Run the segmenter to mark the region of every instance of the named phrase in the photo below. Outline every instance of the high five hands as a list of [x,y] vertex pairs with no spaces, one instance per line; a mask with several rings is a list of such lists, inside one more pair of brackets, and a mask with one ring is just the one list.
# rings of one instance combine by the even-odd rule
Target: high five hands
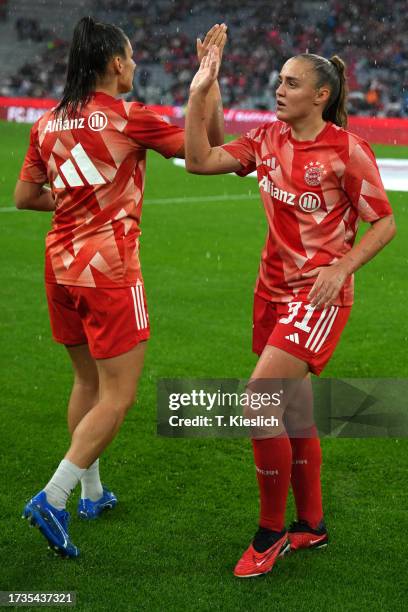
[[223,52],[227,39],[227,27],[224,23],[222,24],[215,24],[207,33],[205,37],[203,43],[200,38],[197,38],[197,56],[200,64],[203,59],[208,53],[211,46],[215,45],[219,49],[219,53],[220,61],[221,62]]
[[219,48],[214,45],[210,47],[209,52],[205,55],[201,61],[199,69],[194,77],[190,86],[190,95],[199,94],[206,95],[214,82],[216,81],[220,66],[220,55]]

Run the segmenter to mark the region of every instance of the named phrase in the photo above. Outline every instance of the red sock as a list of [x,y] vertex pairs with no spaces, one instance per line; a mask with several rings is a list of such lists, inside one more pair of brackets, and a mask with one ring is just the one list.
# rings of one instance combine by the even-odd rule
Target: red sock
[[302,432],[305,437],[299,438],[291,438],[290,441],[292,448],[292,465],[291,482],[296,504],[298,519],[307,521],[312,528],[316,528],[323,516],[321,488],[320,473],[322,458],[320,443],[316,427],[312,426],[311,428]]
[[282,531],[284,527],[286,503],[290,482],[291,463],[292,459],[291,445],[289,439],[286,435],[264,439],[252,439],[255,463],[260,494],[260,526],[276,531]]

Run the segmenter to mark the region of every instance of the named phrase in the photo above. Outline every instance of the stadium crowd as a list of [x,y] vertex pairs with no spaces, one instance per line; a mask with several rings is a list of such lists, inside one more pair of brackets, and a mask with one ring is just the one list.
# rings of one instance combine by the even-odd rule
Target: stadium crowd
[[[290,56],[307,51],[327,56],[336,53],[347,62],[350,94],[349,111],[354,114],[396,116],[408,116],[408,14],[405,1],[384,0],[381,4],[368,0],[361,0],[345,3],[335,0],[326,3],[285,1],[284,5],[250,1],[243,3],[238,11],[236,0],[223,0],[221,14],[219,0],[162,0],[159,6],[146,0],[97,0],[94,12],[95,17],[122,25],[131,40],[138,66],[135,97],[147,103],[184,105],[187,99],[188,85],[196,69],[195,39],[197,34],[196,25],[202,15],[214,14],[214,21],[223,19],[229,28],[229,41],[225,51],[221,76],[223,98],[225,107],[274,109],[274,92],[280,66]],[[0,83],[0,95],[23,95],[37,97],[57,97],[61,95],[67,58],[68,41],[50,39],[42,55],[25,64],[18,75],[11,75]]]
[[7,17],[8,0],[0,0],[0,21],[5,21]]

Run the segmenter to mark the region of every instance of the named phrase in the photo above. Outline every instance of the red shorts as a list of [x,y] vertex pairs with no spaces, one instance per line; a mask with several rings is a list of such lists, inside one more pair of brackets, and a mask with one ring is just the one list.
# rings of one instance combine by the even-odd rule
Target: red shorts
[[308,303],[299,301],[298,302],[282,303],[270,302],[255,294],[253,317],[253,351],[260,355],[267,344],[281,349],[307,363],[311,372],[319,375],[328,362],[338,343],[351,311],[351,306],[340,307],[335,305],[324,309],[317,310]]
[[55,340],[68,346],[88,344],[91,355],[96,359],[102,359],[114,357],[127,352],[140,342],[149,338],[150,333],[149,320],[143,284],[139,281],[135,287],[127,287],[110,289],[70,286],[46,283],[46,289],[52,333]]

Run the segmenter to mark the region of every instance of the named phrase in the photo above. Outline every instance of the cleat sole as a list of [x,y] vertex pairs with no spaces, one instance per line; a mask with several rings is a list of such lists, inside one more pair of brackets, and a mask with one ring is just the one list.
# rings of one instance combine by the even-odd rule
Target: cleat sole
[[268,570],[268,572],[261,573],[257,574],[244,575],[240,575],[234,574],[235,577],[241,579],[252,578],[256,577],[263,576],[270,572],[272,570]]
[[[38,529],[42,535],[47,541],[49,550],[55,554],[53,555],[63,558],[71,558],[71,555],[67,554],[66,550],[61,548],[52,541],[49,537],[46,531],[42,527],[39,520],[43,520],[42,519],[40,514],[38,519],[35,512],[31,512],[26,515],[22,515],[29,523],[29,527]],[[72,555],[72,558],[76,558],[78,555]]]

